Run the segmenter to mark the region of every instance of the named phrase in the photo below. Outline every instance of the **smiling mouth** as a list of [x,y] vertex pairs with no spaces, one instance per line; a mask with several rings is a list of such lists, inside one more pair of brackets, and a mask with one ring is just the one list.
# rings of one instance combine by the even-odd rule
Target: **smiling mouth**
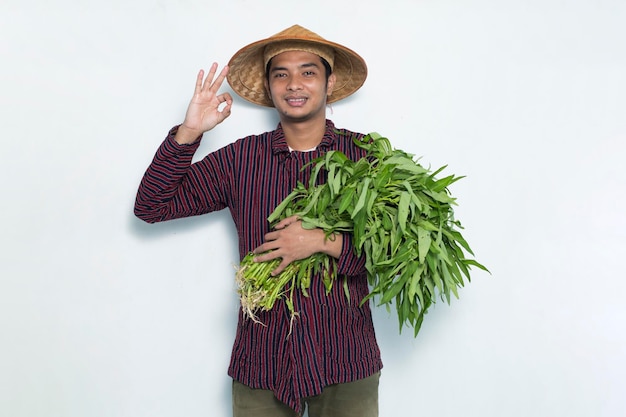
[[287,103],[293,106],[299,106],[303,105],[306,101],[307,99],[303,97],[300,97],[296,98],[288,98],[286,99]]

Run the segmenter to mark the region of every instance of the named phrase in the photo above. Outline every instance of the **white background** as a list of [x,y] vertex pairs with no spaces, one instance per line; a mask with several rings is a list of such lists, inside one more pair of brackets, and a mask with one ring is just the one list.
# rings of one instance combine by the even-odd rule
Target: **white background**
[[[493,417],[626,416],[625,381],[626,370],[624,284],[626,176],[626,5],[622,0],[464,0],[265,2],[258,1],[156,0],[93,2],[8,0],[0,5],[0,110],[2,137],[0,156],[0,415],[8,417],[109,417],[230,416],[230,381],[226,374],[237,314],[233,266],[237,261],[234,227],[227,211],[150,226],[133,217],[132,208],[139,180],[168,129],[182,120],[198,70],[216,61],[224,65],[237,49],[297,23],[359,52],[369,63],[369,79],[356,95],[332,106],[328,116],[339,126],[362,132],[376,131],[390,138],[395,146],[422,157],[422,162],[467,177],[452,186],[466,238],[492,275],[478,271],[452,304],[438,303],[429,314],[417,339],[408,328],[399,336],[395,315],[380,307],[374,313],[384,364],[380,390],[380,416]],[[232,116],[205,138],[197,157],[243,136],[275,128],[274,111],[250,106],[237,97]]]

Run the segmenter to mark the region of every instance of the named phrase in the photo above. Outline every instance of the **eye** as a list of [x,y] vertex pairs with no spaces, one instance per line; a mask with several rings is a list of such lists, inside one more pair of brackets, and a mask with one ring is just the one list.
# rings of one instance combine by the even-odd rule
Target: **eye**
[[303,74],[303,75],[308,76],[314,76],[315,74],[315,72],[313,71],[305,71]]

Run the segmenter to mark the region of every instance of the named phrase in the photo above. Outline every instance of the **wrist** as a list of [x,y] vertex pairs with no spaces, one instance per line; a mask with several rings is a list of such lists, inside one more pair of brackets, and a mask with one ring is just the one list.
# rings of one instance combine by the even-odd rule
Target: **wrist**
[[193,129],[189,128],[182,123],[178,128],[174,139],[177,143],[183,145],[187,144],[191,144],[195,142],[200,139],[203,134],[203,132]]
[[336,233],[326,236],[326,233],[321,229],[319,229],[321,233],[322,239],[320,248],[320,252],[335,258],[339,258],[342,252],[343,248],[343,238],[342,234]]

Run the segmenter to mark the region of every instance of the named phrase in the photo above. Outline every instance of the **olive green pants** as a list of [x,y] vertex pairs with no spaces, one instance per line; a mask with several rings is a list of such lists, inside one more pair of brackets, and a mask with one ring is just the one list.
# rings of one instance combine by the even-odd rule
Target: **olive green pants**
[[[372,376],[352,382],[327,386],[320,395],[303,399],[303,411],[306,407],[309,417],[378,417],[378,390],[380,371]],[[233,408],[233,417],[300,417],[295,411],[277,399],[271,390],[254,389],[233,380],[232,394]]]

